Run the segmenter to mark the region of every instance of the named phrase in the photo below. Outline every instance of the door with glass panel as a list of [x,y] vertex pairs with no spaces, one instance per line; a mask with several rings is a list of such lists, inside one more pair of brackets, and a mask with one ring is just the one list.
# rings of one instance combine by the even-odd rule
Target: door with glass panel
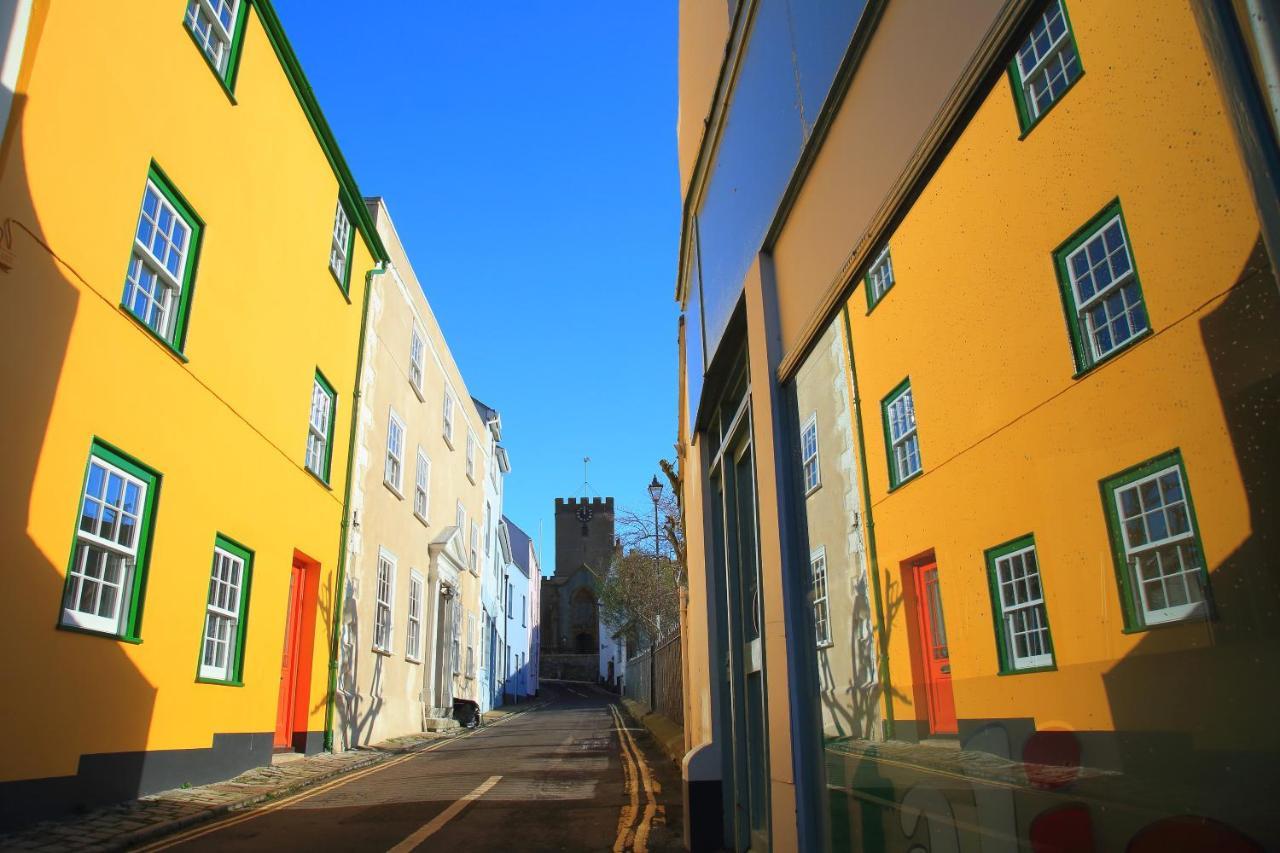
[[713,424],[715,449],[711,468],[712,558],[722,576],[722,611],[726,625],[725,681],[728,700],[727,724],[730,730],[726,780],[726,804],[729,810],[727,846],[737,850],[767,850],[769,846],[769,803],[767,757],[767,716],[764,671],[765,652],[762,633],[760,568],[758,551],[754,456],[750,430],[749,402],[744,379],[729,396],[729,402],[738,402],[736,408],[722,407],[722,416]]

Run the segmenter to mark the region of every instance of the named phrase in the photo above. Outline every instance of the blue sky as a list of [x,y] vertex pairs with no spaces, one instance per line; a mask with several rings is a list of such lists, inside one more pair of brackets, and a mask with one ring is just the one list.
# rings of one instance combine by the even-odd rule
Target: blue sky
[[364,4],[354,16],[351,5],[333,0],[275,0],[278,13],[363,193],[383,196],[472,393],[501,412],[514,470],[507,480],[506,513],[535,538],[542,520],[545,569],[553,568],[553,500],[580,491],[583,455],[591,456],[590,479],[594,492],[641,509],[650,506],[644,488],[657,469],[656,459],[673,455],[676,403],[676,307],[673,297],[680,210],[676,141],[676,3],[618,4],[573,0],[491,3],[443,3],[390,0]]

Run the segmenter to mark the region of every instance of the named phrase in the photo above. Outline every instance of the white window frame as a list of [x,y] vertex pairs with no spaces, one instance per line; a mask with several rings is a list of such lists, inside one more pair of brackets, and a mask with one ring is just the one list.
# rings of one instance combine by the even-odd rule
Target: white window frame
[[[922,467],[912,386],[908,382],[902,390],[886,401],[885,406],[889,430],[890,464],[894,469],[896,476],[892,485],[896,487],[922,472]],[[915,468],[909,468],[911,460],[910,447],[914,448]],[[906,405],[895,413],[895,408],[905,399]]]
[[[1008,660],[1013,670],[1021,670],[1051,666],[1054,662],[1046,607],[1043,595],[1043,584],[1036,547],[1032,544],[1003,555],[993,560],[1003,634]],[[1018,655],[1016,638],[1036,634],[1045,650],[1038,654]],[[1024,574],[1013,576],[1015,560],[1020,565]],[[1024,623],[1025,631],[1018,628],[1019,619],[1031,620]],[[1031,579],[1034,575],[1035,596],[1031,594]],[[1017,599],[1011,604],[1006,600],[1011,596]]]
[[[1062,0],[1053,0],[1032,26],[1026,38],[1019,47],[1014,58],[1017,79],[1029,123],[1034,123],[1058,102],[1066,91],[1083,73],[1072,30]],[[1051,63],[1058,62],[1057,70],[1067,76],[1068,54],[1072,54],[1076,68],[1074,77],[1068,81],[1062,92],[1055,95],[1050,90],[1050,99],[1042,109],[1038,106],[1033,89],[1035,83],[1043,77],[1046,87],[1053,76]],[[1052,39],[1041,54],[1036,46],[1037,29],[1043,26],[1043,34],[1049,37],[1049,27],[1055,13],[1061,17],[1062,32],[1056,39]],[[1028,58],[1035,58],[1029,68],[1025,64]]]
[[[1137,280],[1130,241],[1121,215],[1117,212],[1092,231],[1077,248],[1064,258],[1078,329],[1085,342],[1090,364],[1095,364],[1131,344],[1151,330],[1151,324],[1141,287]],[[1122,311],[1129,333],[1123,340],[1116,340],[1111,324],[1114,319],[1105,303],[1114,294],[1120,294],[1124,306]],[[1099,328],[1094,321],[1095,308],[1107,313],[1106,327],[1111,340],[1110,346],[1104,349],[1098,339]],[[1107,247],[1107,232],[1114,227],[1120,236],[1120,245],[1113,249]],[[1101,245],[1103,256],[1099,263],[1092,263],[1087,250],[1093,245]],[[1097,289],[1097,272],[1105,266],[1110,282]],[[1086,299],[1081,290],[1082,282],[1087,276],[1096,288]],[[1141,311],[1144,322],[1143,328],[1135,329],[1132,313],[1135,308]],[[1138,284],[1136,302],[1130,303],[1125,288],[1131,284]],[[1127,269],[1116,275],[1114,259],[1122,255]],[[1076,261],[1082,257],[1087,268],[1082,274],[1076,267]]]
[[[168,198],[159,186],[148,177],[133,239],[133,248],[122,301],[129,313],[168,344],[175,344],[178,311],[195,228]],[[143,287],[142,267],[154,277],[154,290]],[[141,294],[148,306],[141,315],[135,309],[136,294]],[[163,240],[165,258],[159,257],[152,249],[157,238]],[[150,239],[144,243],[138,235],[145,222],[150,232]],[[171,216],[170,227],[167,233],[159,227],[164,214]],[[173,238],[174,228],[179,225],[185,230],[181,242]],[[147,203],[154,196],[156,205],[154,213],[147,213]],[[170,270],[167,260],[177,257],[177,273]],[[154,324],[147,317],[153,307],[155,312]]]
[[486,557],[490,556],[492,552],[492,511],[490,502],[486,501],[484,507],[483,523],[484,539],[484,553]]
[[411,329],[411,336],[409,358],[409,380],[411,386],[420,400],[424,400],[423,386],[425,371],[425,338],[415,321]]
[[466,475],[472,484],[476,483],[475,469],[477,442],[474,432],[468,429],[466,449],[465,464]]
[[479,560],[480,540],[479,525],[473,520],[471,523],[469,557],[469,567],[471,572],[478,576],[479,574]]
[[430,460],[420,444],[417,448],[413,510],[416,517],[424,524],[428,524],[428,517],[430,501]]
[[406,659],[414,663],[422,663],[422,614],[424,583],[422,575],[415,570],[411,570],[408,601],[406,645]]
[[329,432],[333,416],[334,396],[326,389],[318,376],[313,379],[313,391],[309,421],[307,447],[305,462],[307,469],[321,479],[326,479],[325,463],[328,457]]
[[[1120,525],[1124,555],[1130,582],[1134,589],[1134,603],[1144,626],[1167,623],[1205,615],[1208,609],[1203,550],[1197,533],[1185,477],[1181,464],[1174,462],[1145,477],[1111,489],[1111,496]],[[1150,604],[1147,586],[1151,579],[1144,578],[1141,566],[1144,557],[1154,557],[1158,568],[1163,569],[1163,557],[1172,548],[1180,566],[1177,571],[1153,576],[1166,586],[1169,580],[1176,578],[1185,585],[1188,601],[1179,605],[1154,607]],[[1176,475],[1181,496],[1178,500],[1166,502],[1160,480],[1172,473]],[[1145,517],[1157,511],[1165,515],[1166,536],[1152,540],[1149,522]],[[1185,531],[1170,534],[1168,512],[1178,505],[1182,507],[1187,526]],[[1156,507],[1145,506],[1141,500],[1142,486],[1154,482],[1161,494],[1161,503]],[[1139,513],[1134,516],[1126,516],[1121,497],[1128,492],[1134,492],[1139,500]],[[1135,543],[1129,525],[1141,522],[1145,541]],[[1184,548],[1190,548],[1198,557],[1200,563],[1187,566]]]
[[405,426],[404,422],[392,407],[389,411],[386,446],[386,457],[384,465],[384,482],[398,497],[403,497],[402,487],[403,479],[403,463],[405,439]]
[[816,411],[808,417],[801,431],[802,468],[805,491],[806,496],[820,488],[821,482],[817,428],[817,416]]
[[452,394],[447,388],[444,393],[442,415],[442,434],[445,441],[450,449],[454,449],[453,439],[455,402]]
[[522,627],[527,627],[528,625],[527,617],[528,611],[527,596],[522,594],[522,605],[521,609],[522,619]]
[[[95,454],[90,456],[89,467],[82,488],[73,557],[62,605],[61,625],[118,635],[124,633],[129,611],[140,543],[146,534],[142,529],[142,519],[148,496],[147,483]],[[114,606],[108,614],[99,613],[103,592],[106,588],[115,590]],[[102,470],[102,494],[90,495],[89,488],[95,466]],[[118,501],[109,501],[109,477],[119,477],[122,481]],[[120,532],[103,536],[104,508],[116,515],[112,527]],[[90,501],[96,506],[94,531],[84,530],[84,521]],[[79,610],[87,584],[95,587],[91,610]],[[124,504],[129,486],[137,489],[134,505],[137,514],[127,512]],[[107,564],[112,560],[119,561],[118,583],[106,579]],[[124,518],[132,519],[132,542],[125,543],[117,538],[124,531]],[[102,572],[95,576],[88,568],[88,560],[97,557]]]
[[397,566],[396,557],[388,550],[380,547],[378,553],[378,561],[375,579],[375,606],[373,640],[373,651],[385,654],[391,654],[394,641],[394,607]]
[[831,633],[831,617],[829,597],[829,571],[824,545],[810,551],[810,575],[816,644],[820,649],[833,645]]
[[893,286],[896,281],[889,247],[885,246],[881,251],[869,269],[866,279],[872,307],[881,300]]
[[[241,0],[190,0],[184,18],[186,25],[219,76],[226,78],[230,54],[242,4]],[[219,13],[221,9],[229,7],[231,11],[229,26],[223,22]],[[196,24],[197,19],[207,24],[207,32],[202,34]]]
[[348,256],[351,239],[351,222],[340,197],[336,204],[335,216],[332,234],[329,269],[345,289],[347,280],[347,270],[350,260]]
[[468,623],[465,678],[474,678],[476,674],[475,648],[476,626],[476,619],[474,613],[468,613]]
[[459,532],[460,536],[464,537],[465,542],[466,531],[467,513],[464,503],[459,499],[456,504],[455,513],[455,525]]
[[[235,663],[243,605],[246,562],[242,557],[219,546],[215,546],[201,649],[200,677],[220,681],[233,681],[235,674]],[[225,655],[222,665],[208,663],[212,655],[215,660],[219,646]],[[220,570],[233,571],[234,580],[229,579]]]

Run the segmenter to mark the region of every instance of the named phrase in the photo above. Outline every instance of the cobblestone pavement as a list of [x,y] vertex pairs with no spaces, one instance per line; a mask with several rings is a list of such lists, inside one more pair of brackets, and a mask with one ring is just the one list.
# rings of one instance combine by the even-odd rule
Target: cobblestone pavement
[[19,832],[0,836],[0,851],[105,851],[122,850],[218,816],[290,794],[333,777],[367,767],[455,736],[460,732],[444,734],[423,733],[394,739],[373,746],[339,753],[325,753],[251,770],[227,781],[201,786],[165,791],[133,801],[96,809],[83,815],[42,822]]

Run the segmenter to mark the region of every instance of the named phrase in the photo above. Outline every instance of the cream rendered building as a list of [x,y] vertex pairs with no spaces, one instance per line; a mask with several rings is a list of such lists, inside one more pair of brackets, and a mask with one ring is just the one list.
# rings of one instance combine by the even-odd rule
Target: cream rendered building
[[384,275],[374,276],[366,321],[343,599],[334,725],[343,748],[366,744],[435,726],[451,716],[455,700],[476,704],[481,698],[478,674],[480,649],[482,552],[479,546],[489,465],[497,464],[478,414],[381,198],[366,201],[391,260]]

